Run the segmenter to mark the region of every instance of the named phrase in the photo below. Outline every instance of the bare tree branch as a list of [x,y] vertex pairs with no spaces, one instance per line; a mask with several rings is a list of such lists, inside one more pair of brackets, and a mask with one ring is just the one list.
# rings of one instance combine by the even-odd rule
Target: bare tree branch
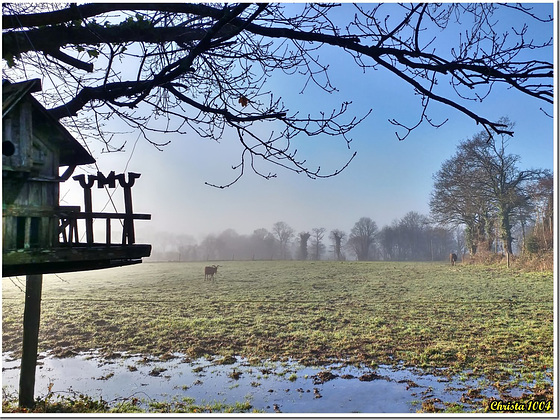
[[[490,134],[513,134],[511,129],[475,111],[470,105],[491,95],[493,86],[501,85],[548,105],[553,103],[552,18],[540,9],[524,5],[484,3],[435,4],[280,4],[229,4],[155,3],[32,4],[3,3],[3,77],[16,82],[32,71],[52,79],[57,91],[44,91],[42,99],[56,119],[95,114],[95,122],[119,117],[134,129],[139,129],[156,148],[167,142],[149,140],[149,133],[193,131],[203,137],[218,141],[227,130],[235,132],[242,147],[240,163],[232,168],[242,175],[246,165],[262,177],[269,178],[276,175],[259,169],[258,161],[267,161],[313,178],[336,175],[339,169],[325,175],[296,158],[292,140],[297,136],[337,136],[350,148],[352,130],[364,121],[372,110],[361,111],[361,116],[350,110],[351,100],[341,101],[340,108],[328,112],[320,107],[309,113],[297,107],[291,113],[279,96],[267,90],[268,81],[280,72],[303,80],[302,93],[314,85],[328,93],[339,93],[329,77],[329,64],[320,53],[328,49],[353,60],[368,78],[370,68],[393,74],[421,98],[420,117],[412,124],[392,118],[388,121],[405,131],[396,137],[403,140],[424,122],[438,128],[447,121],[436,122],[429,116],[431,103],[438,102],[469,117]],[[525,20],[517,28],[498,31],[500,9],[518,13]],[[150,118],[143,114],[147,105],[154,116],[167,118],[166,130],[150,127]],[[269,135],[261,139],[250,126],[267,122],[273,127]],[[455,44],[450,48],[439,41],[458,27],[467,28],[455,33]],[[111,135],[100,134],[109,151]],[[92,128],[103,130],[98,122]]]

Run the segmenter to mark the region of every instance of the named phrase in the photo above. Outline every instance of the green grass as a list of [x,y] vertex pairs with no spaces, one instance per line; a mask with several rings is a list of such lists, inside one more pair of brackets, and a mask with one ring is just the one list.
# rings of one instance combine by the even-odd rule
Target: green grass
[[[553,367],[553,273],[524,273],[506,269],[459,265],[454,267],[440,263],[255,261],[251,262],[222,262],[214,282],[204,281],[204,263],[150,263],[107,270],[44,276],[40,350],[53,350],[58,354],[98,348],[107,353],[126,351],[159,355],[177,351],[194,358],[207,355],[239,355],[255,360],[270,359],[275,360],[294,359],[306,364],[322,365],[335,360],[369,365],[402,363],[427,369],[447,368],[449,373],[474,372],[494,380],[505,380],[513,370],[521,375],[552,375],[546,371]],[[20,283],[3,278],[3,351],[19,352],[21,345],[23,309],[23,294]]]
[[169,402],[165,401],[148,401],[136,398],[131,398],[113,405],[101,399],[94,399],[86,395],[58,396],[50,394],[43,398],[38,398],[34,408],[30,410],[18,406],[17,398],[2,398],[2,413],[9,413],[116,413],[120,414],[127,413],[157,413],[256,413],[261,412],[252,407],[249,401],[226,404],[222,402],[205,402],[198,404],[191,398],[185,398]]

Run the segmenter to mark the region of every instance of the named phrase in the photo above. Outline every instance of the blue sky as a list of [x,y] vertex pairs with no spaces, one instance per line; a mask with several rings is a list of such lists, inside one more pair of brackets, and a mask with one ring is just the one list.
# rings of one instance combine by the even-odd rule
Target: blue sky
[[[127,170],[143,174],[133,187],[134,211],[152,214],[152,222],[138,222],[138,239],[148,241],[155,231],[191,235],[199,241],[205,234],[218,233],[230,227],[245,235],[258,228],[270,229],[276,221],[285,221],[298,232],[322,226],[328,231],[337,228],[348,232],[361,216],[371,217],[380,228],[412,211],[429,214],[428,202],[433,183],[432,176],[441,166],[442,162],[453,155],[459,142],[471,137],[483,129],[467,117],[445,106],[432,103],[428,114],[437,122],[449,119],[439,130],[424,124],[402,142],[394,134],[399,129],[388,122],[391,117],[412,126],[420,116],[419,100],[411,88],[383,70],[362,73],[350,57],[335,51],[320,50],[321,59],[330,64],[330,79],[340,92],[325,95],[312,88],[300,95],[303,79],[280,77],[271,79],[268,89],[282,96],[289,110],[301,109],[304,114],[321,109],[327,111],[339,107],[342,101],[352,100],[350,115],[364,115],[371,107],[374,111],[350,136],[353,140],[350,151],[342,139],[320,138],[298,140],[298,150],[311,166],[320,165],[326,172],[340,168],[355,150],[358,155],[345,171],[333,178],[315,180],[270,166],[260,165],[264,172],[270,170],[278,173],[277,179],[265,180],[248,170],[242,179],[231,187],[223,190],[207,186],[204,182],[223,184],[230,182],[237,174],[230,168],[239,162],[240,148],[234,136],[226,136],[218,143],[198,138],[194,133],[187,135],[169,135],[161,140],[172,140],[162,153],[141,138],[130,156],[139,133],[129,133],[125,153],[100,155],[101,144],[89,143],[102,172],[122,172],[130,158]],[[507,115],[516,125],[514,138],[510,141],[508,152],[520,155],[520,168],[554,168],[554,121],[538,109],[544,106],[551,115],[553,110],[544,103],[501,87],[482,103],[468,105],[493,121]],[[69,193],[62,189],[68,205],[81,201],[81,190],[76,184]],[[95,205],[101,207],[108,199],[99,194]],[[121,200],[121,193],[117,191],[117,201]]]

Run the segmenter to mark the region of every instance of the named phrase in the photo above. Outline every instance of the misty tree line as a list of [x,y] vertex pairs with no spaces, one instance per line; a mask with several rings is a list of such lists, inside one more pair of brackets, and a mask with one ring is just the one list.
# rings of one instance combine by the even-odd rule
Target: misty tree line
[[361,217],[349,232],[338,229],[334,229],[329,232],[323,227],[319,227],[297,233],[290,225],[283,221],[276,222],[270,230],[263,228],[256,229],[250,235],[238,234],[234,229],[227,229],[219,234],[209,234],[199,243],[188,235],[161,234],[159,238],[154,238],[154,247],[152,255],[154,259],[176,261],[238,260],[362,260],[434,261],[447,259],[450,251],[457,248],[458,230],[435,225],[428,216],[411,211],[402,218],[380,229],[370,217]]
[[[209,260],[340,260],[431,261],[446,260],[451,252],[474,255],[478,253],[514,254],[547,252],[553,249],[553,193],[554,189],[553,174],[545,169],[519,170],[520,157],[506,152],[510,138],[505,135],[493,136],[484,131],[460,143],[454,156],[443,162],[441,169],[434,174],[434,185],[430,200],[430,217],[413,211],[381,229],[370,217],[361,217],[348,232],[335,228],[329,232],[322,226],[298,233],[284,221],[275,222],[270,231],[261,227],[248,236],[239,234],[230,228],[217,235],[208,235],[199,244],[189,235],[168,235],[154,240],[154,259],[186,261]],[[513,126],[508,120],[502,119],[504,125]]]
[[[434,221],[444,225],[457,226],[464,230],[464,248],[458,251],[472,255],[479,253],[520,254],[527,252],[536,253],[552,250],[553,242],[553,175],[549,170],[535,169],[522,170],[518,168],[520,156],[507,153],[507,147],[511,137],[503,135],[499,136],[490,136],[487,131],[483,131],[460,143],[454,156],[444,162],[441,168],[434,176],[434,186],[430,202],[431,214]],[[502,123],[513,126],[507,119],[502,119]]]

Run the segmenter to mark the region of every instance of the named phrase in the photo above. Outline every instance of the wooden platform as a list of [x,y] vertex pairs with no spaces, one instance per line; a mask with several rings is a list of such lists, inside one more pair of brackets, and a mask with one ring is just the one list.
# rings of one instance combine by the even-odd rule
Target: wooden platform
[[2,277],[6,277],[33,274],[43,274],[93,270],[142,263],[141,258],[151,256],[151,245],[141,244],[124,245],[112,244],[92,244],[84,247],[73,243],[73,247],[61,246],[48,250],[18,250],[2,254]]

